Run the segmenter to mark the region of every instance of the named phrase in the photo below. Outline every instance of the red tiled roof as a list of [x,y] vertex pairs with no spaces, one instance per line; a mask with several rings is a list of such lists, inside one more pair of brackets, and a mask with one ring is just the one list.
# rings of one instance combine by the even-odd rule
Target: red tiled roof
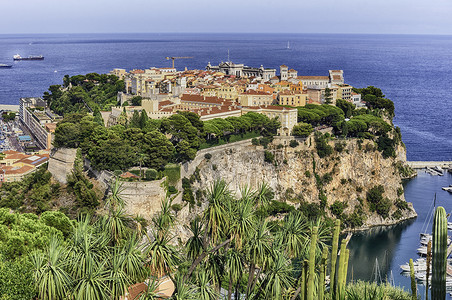
[[120,175],[121,178],[138,178],[140,177],[134,174],[129,172],[126,172]]

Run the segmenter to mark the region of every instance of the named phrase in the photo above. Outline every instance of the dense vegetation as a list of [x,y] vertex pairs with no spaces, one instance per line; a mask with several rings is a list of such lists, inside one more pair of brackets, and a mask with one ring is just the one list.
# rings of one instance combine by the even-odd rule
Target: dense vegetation
[[92,112],[96,110],[110,110],[111,107],[117,105],[117,93],[123,91],[125,87],[123,81],[119,80],[117,76],[104,74],[91,73],[84,75],[78,75],[70,77],[66,74],[63,79],[63,85],[53,85],[49,87],[49,92],[44,92],[43,99],[46,100],[50,108],[55,112],[62,115],[69,113]]
[[190,112],[180,112],[168,118],[157,120],[148,119],[146,114],[135,112],[130,121],[125,118],[122,124],[106,128],[89,115],[79,114],[68,114],[57,126],[54,143],[55,147],[80,147],[96,170],[126,170],[133,166],[142,166],[158,170],[163,170],[164,166],[170,162],[180,163],[193,159],[203,143],[217,143],[219,139],[231,140],[235,137],[242,137],[251,132],[255,132],[259,135],[274,135],[281,124],[275,119],[270,119],[264,115],[250,112],[240,117],[231,117],[224,119],[216,119],[205,122],[200,121],[198,115]]
[[[0,235],[0,254],[8,258],[0,263],[0,289],[8,299],[73,299],[117,299],[125,292],[127,287],[152,276],[144,299],[156,299],[156,283],[151,280],[170,273],[177,289],[171,299],[218,299],[220,288],[225,290],[228,299],[239,293],[247,299],[285,299],[299,293],[306,281],[302,275],[307,264],[303,262],[307,259],[313,264],[310,273],[321,274],[326,265],[324,258],[330,247],[332,226],[319,220],[310,221],[299,211],[282,207],[271,202],[272,194],[265,184],[254,190],[244,188],[239,198],[233,197],[224,181],[217,181],[207,190],[206,197],[209,204],[202,214],[194,218],[187,227],[191,238],[177,246],[172,241],[176,219],[170,199],[163,200],[161,210],[153,219],[149,236],[143,233],[139,224],[124,213],[125,203],[120,194],[121,186],[117,180],[106,202],[104,214],[95,218],[84,217],[77,222],[68,220],[62,213],[48,212],[41,216],[13,214],[0,209],[0,226],[15,229],[6,235]],[[363,299],[364,283],[359,283],[343,290],[336,288],[345,299]],[[409,299],[407,293],[386,287],[369,286],[378,290],[382,297],[378,299]],[[289,213],[281,221],[269,222],[260,216],[260,211],[271,211],[275,209]],[[26,249],[17,249],[17,243],[10,242],[18,237],[36,242],[28,244]],[[326,293],[327,298],[332,296],[316,285],[308,286],[314,294]],[[316,236],[312,244],[311,238],[314,231]],[[8,274],[12,280],[5,278],[4,274]],[[340,260],[337,264],[345,264]]]

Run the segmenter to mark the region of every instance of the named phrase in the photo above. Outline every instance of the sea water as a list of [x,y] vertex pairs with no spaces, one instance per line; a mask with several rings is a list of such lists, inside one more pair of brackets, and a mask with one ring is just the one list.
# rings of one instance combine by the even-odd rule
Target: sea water
[[[280,65],[285,64],[298,71],[299,75],[327,75],[330,69],[344,69],[345,82],[356,87],[376,86],[382,89],[386,97],[394,101],[396,110],[395,124],[401,128],[409,160],[452,160],[452,120],[451,116],[452,58],[452,36],[404,35],[272,34],[92,34],[60,35],[0,35],[0,63],[13,63],[13,68],[0,70],[0,104],[18,104],[20,97],[41,96],[51,84],[61,84],[63,75],[85,74],[90,72],[105,73],[115,68],[138,69],[153,67],[170,67],[172,63],[164,58],[174,56],[190,56],[194,58],[175,60],[176,69],[204,69],[208,62],[214,65],[228,60],[254,67],[274,68],[278,70]],[[400,275],[399,265],[406,263],[410,258],[417,258],[416,249],[419,243],[419,235],[436,191],[439,205],[443,205],[449,213],[452,209],[452,195],[439,189],[452,183],[451,175],[440,177],[422,173],[405,184],[405,198],[414,205],[419,217],[395,226],[375,228],[369,231],[355,234],[349,245],[351,252],[349,279],[375,280],[376,273],[379,278],[390,278],[392,272],[395,283],[409,289],[409,279]],[[44,61],[11,61],[14,54],[46,56]],[[378,264],[379,272],[374,272]],[[290,41],[290,49],[286,48]]]

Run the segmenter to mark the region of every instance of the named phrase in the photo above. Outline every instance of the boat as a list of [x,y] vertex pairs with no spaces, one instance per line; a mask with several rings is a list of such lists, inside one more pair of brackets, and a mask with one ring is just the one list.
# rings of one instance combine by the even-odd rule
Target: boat
[[289,40],[287,44],[287,49],[290,49],[290,45]]
[[18,54],[17,54],[13,56],[13,60],[15,61],[20,60],[44,60],[44,56],[40,55],[39,56],[35,56],[31,55],[27,57],[22,57]]
[[[447,187],[442,187],[442,190],[446,191],[450,193],[452,193],[452,184],[451,184]],[[451,223],[450,225],[452,225]],[[452,230],[451,228],[450,230]]]
[[0,68],[12,68],[12,65],[2,64],[0,64]]

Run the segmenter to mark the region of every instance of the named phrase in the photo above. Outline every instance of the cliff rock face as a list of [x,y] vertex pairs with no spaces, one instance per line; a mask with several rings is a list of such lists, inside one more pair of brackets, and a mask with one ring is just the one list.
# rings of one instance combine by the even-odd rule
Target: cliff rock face
[[[238,193],[241,187],[245,185],[256,188],[261,182],[266,182],[274,191],[276,200],[290,200],[289,205],[300,206],[293,198],[310,203],[319,203],[319,191],[322,190],[326,197],[326,205],[327,215],[332,216],[329,207],[337,201],[347,205],[343,213],[351,214],[360,203],[367,218],[362,227],[393,224],[403,219],[411,218],[417,216],[409,202],[408,209],[400,210],[402,215],[391,217],[398,208],[393,204],[397,201],[405,201],[403,193],[401,195],[402,183],[401,176],[396,166],[397,161],[406,162],[405,148],[401,147],[396,148],[396,158],[383,158],[381,152],[375,150],[375,146],[373,142],[366,140],[362,142],[355,139],[349,139],[345,141],[329,141],[333,149],[336,143],[342,143],[343,149],[339,151],[335,150],[332,154],[324,158],[320,158],[316,151],[314,139],[312,136],[306,140],[299,140],[299,145],[293,148],[288,145],[292,137],[276,137],[266,150],[261,146],[255,146],[246,141],[232,145],[202,150],[192,162],[183,166],[181,175],[188,178],[198,169],[200,180],[194,184],[194,189],[206,189],[217,179],[222,179],[229,183],[229,188]],[[389,213],[389,217],[384,218],[369,209],[369,205],[365,199],[368,190],[381,184],[384,188],[383,197],[389,199],[392,203]],[[264,157],[265,150],[271,152],[274,156],[274,162],[265,162]],[[209,160],[203,156],[209,152],[212,156]],[[319,178],[322,182],[322,188],[319,190]]]

